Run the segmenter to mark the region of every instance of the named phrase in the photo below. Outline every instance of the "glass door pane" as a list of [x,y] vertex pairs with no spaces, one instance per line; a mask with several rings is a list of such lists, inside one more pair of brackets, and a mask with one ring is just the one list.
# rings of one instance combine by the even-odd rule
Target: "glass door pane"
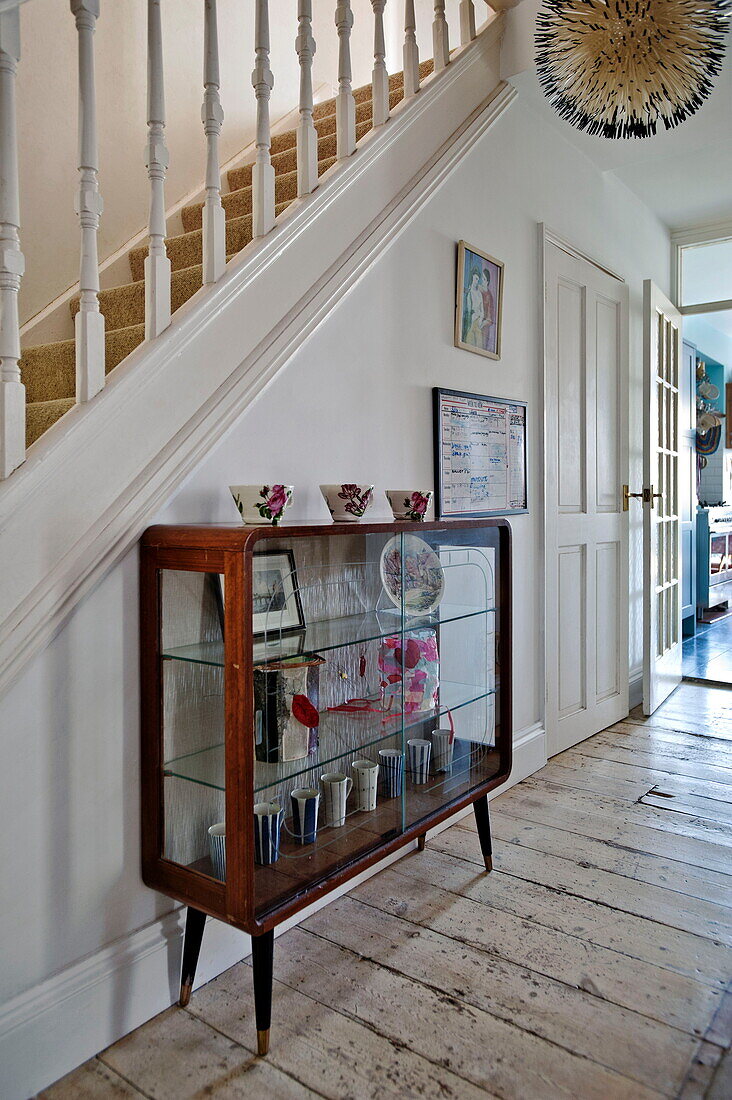
[[218,575],[194,572],[165,570],[162,574],[161,672],[163,689],[164,760],[163,803],[164,824],[163,857],[223,881],[225,877],[225,817],[223,620],[220,599],[221,590]]
[[[498,772],[498,755],[495,748],[499,690],[497,621],[499,562],[498,531],[492,528],[478,531],[434,531],[404,536],[405,576],[419,578],[420,570],[426,570],[425,603],[434,584],[430,570],[441,573],[440,588],[434,592],[427,622],[421,622],[414,592],[420,592],[420,582],[405,588],[405,639],[429,648],[416,666],[417,680],[412,719],[421,718],[419,729],[405,730],[407,775],[405,790],[405,826],[412,826],[473,789]],[[449,609],[458,605],[471,611],[460,617],[452,615]],[[419,700],[421,674],[428,689],[423,699]],[[410,685],[405,690],[405,700],[410,697]]]

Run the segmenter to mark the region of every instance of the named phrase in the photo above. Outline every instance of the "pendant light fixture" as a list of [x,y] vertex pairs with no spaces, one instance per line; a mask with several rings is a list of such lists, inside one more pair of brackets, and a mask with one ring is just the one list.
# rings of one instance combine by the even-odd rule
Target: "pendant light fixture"
[[536,66],[542,89],[559,116],[586,133],[611,138],[645,137],[655,134],[659,123],[669,130],[697,111],[709,94],[722,65],[732,5],[731,0],[544,0],[536,19]]

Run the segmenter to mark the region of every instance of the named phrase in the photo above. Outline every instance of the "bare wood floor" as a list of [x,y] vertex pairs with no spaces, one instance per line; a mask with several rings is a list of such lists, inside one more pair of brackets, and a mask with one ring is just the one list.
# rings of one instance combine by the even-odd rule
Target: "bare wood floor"
[[608,1100],[668,1097],[728,1100],[732,1095],[732,951],[732,692],[685,683],[649,722],[638,714],[553,759],[547,767],[491,803],[496,871],[485,876],[472,818],[460,823],[281,938],[276,943],[272,1046],[268,1059],[255,1058],[251,974],[246,961],[195,993],[188,1009],[167,1010],[43,1094],[49,1100],[140,1096],[180,1100],[196,1096],[264,1098],[438,1097],[465,1100],[484,1096]]

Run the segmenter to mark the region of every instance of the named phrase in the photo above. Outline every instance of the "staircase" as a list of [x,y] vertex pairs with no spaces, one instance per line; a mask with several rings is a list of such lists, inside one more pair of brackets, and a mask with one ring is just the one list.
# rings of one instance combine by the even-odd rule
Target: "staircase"
[[[74,339],[23,348],[20,364],[21,377],[26,389],[26,447],[30,446],[75,404],[76,369]],[[122,362],[145,338],[145,303],[144,262],[149,250],[145,245],[129,252],[131,282],[99,291],[99,307],[105,319],[105,369],[107,374]],[[182,215],[184,233],[166,239],[167,255],[171,262],[171,312],[175,313],[202,285],[203,201],[183,208]],[[252,241],[252,163],[230,170],[227,175],[229,191],[221,197],[226,217],[226,257],[229,261]],[[275,211],[278,216],[297,198],[297,131],[293,129],[272,137],[270,146],[271,162],[275,171]],[[332,98],[313,107],[313,118],[318,137],[317,148],[318,176],[336,165],[336,99]],[[357,142],[373,127],[372,84],[354,90]],[[392,110],[404,97],[404,74],[398,73],[389,77],[389,105]],[[419,66],[420,80],[433,73],[433,62],[430,58]],[[79,297],[75,295],[70,304],[71,316],[75,317],[79,309]]]
[[[204,199],[177,211],[179,234],[168,235],[163,187],[167,162],[162,99],[161,0],[148,0],[149,97],[147,163],[151,197],[148,239],[106,268],[122,282],[127,262],[131,280],[101,290],[95,240],[101,212],[94,155],[90,54],[97,0],[70,0],[79,33],[81,167],[78,200],[81,239],[80,292],[60,302],[31,331],[56,340],[20,349],[17,301],[23,266],[18,225],[18,171],[13,128],[0,129],[0,491],[0,692],[61,629],[72,611],[132,546],[172,495],[364,275],[393,247],[470,150],[504,113],[517,93],[499,79],[503,17],[492,12],[476,34],[472,0],[459,0],[461,46],[448,50],[443,1],[421,0],[433,13],[434,60],[418,63],[413,0],[405,0],[403,73],[387,75],[384,59],[383,0],[373,0],[375,61],[371,85],[352,90],[349,72],[350,0],[336,0],[339,47],[338,95],[313,107],[309,26],[311,0],[299,0],[297,48],[301,77],[296,129],[270,134],[267,0],[254,0],[257,48],[253,82],[257,107],[256,151],[251,163],[234,163],[222,193],[217,143],[221,127],[216,56],[215,0],[204,0],[207,36],[203,116],[207,155]],[[20,50],[13,29],[13,0],[0,0],[0,117],[13,118],[12,80]],[[57,340],[68,329],[70,304],[76,340]]]

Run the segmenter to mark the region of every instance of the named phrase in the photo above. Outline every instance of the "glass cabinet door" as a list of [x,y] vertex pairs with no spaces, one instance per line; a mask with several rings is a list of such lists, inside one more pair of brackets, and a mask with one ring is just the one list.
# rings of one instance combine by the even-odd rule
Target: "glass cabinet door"
[[223,621],[219,575],[179,570],[161,571],[161,650],[163,757],[163,858],[219,879],[225,881],[225,725]]
[[[256,853],[255,904],[260,917],[317,879],[333,874],[487,780],[499,769],[495,751],[497,530],[361,533],[356,527],[351,535],[266,540],[266,552],[253,554],[255,636],[253,658],[256,828],[266,832],[270,848]],[[272,831],[279,830],[279,846],[271,847]]]

